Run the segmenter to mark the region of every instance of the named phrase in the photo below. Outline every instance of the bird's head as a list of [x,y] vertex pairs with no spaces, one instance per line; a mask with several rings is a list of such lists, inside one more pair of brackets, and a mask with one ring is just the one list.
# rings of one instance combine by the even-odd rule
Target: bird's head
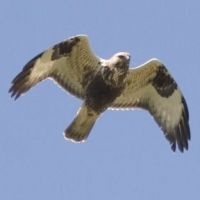
[[120,52],[115,54],[110,58],[110,59],[105,62],[105,66],[103,66],[102,70],[102,74],[103,78],[106,82],[106,83],[115,87],[121,87],[121,86],[124,82],[124,80],[127,74],[129,66],[130,58],[130,54],[126,52]]
[[121,52],[114,54],[110,59],[110,64],[112,68],[116,68],[118,70],[124,71],[128,70],[129,66],[130,58],[130,54],[126,52]]

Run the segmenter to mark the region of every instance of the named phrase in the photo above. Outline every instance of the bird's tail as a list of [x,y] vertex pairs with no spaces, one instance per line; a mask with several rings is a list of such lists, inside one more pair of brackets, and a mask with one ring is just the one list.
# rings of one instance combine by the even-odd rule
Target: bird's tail
[[64,135],[65,139],[67,139],[71,140],[75,142],[81,142],[87,139],[88,136],[99,115],[99,114],[89,108],[84,104],[79,110],[75,118],[66,130],[65,129]]

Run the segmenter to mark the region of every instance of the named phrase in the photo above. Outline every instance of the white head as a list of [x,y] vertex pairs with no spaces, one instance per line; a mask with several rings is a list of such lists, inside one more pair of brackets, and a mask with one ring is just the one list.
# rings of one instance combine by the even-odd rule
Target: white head
[[123,83],[125,78],[128,71],[130,60],[130,54],[126,52],[121,52],[114,54],[110,59],[105,62],[105,66],[103,66],[102,70],[102,74],[104,79],[107,83],[116,87],[120,87]]
[[126,52],[120,52],[115,54],[110,58],[109,62],[110,60],[110,64],[115,66],[116,67],[120,67],[124,68],[129,67],[130,59],[130,54]]

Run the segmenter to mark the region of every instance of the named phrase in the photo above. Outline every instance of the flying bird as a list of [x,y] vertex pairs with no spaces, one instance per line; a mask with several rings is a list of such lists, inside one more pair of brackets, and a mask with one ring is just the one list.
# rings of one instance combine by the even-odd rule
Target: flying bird
[[181,152],[188,149],[188,141],[190,138],[189,115],[186,102],[177,84],[163,63],[157,59],[152,59],[135,68],[129,68],[130,58],[130,54],[126,52],[120,52],[115,54],[109,59],[103,59],[94,54],[90,47],[87,35],[78,35],[67,39],[62,42],[57,44],[36,56],[27,63],[22,70],[13,80],[9,91],[16,100],[22,94],[26,92],[38,83],[48,78],[52,79],[67,91],[73,95],[83,100],[83,102],[72,122],[64,132],[64,137],[75,142],[85,141],[99,116],[109,108],[119,109],[130,108],[141,108],[147,110],[153,117],[170,143],[172,151],[175,151],[177,145]]

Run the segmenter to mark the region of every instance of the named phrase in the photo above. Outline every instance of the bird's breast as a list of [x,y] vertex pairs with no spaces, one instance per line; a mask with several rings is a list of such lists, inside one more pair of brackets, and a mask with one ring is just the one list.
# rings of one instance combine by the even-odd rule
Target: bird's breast
[[89,83],[87,88],[86,89],[86,96],[85,100],[87,105],[91,107],[96,111],[98,112],[102,112],[107,109],[107,108],[121,93],[123,88],[122,86],[118,87],[114,87],[111,85],[106,84],[106,83],[100,74],[96,75],[93,80]]

